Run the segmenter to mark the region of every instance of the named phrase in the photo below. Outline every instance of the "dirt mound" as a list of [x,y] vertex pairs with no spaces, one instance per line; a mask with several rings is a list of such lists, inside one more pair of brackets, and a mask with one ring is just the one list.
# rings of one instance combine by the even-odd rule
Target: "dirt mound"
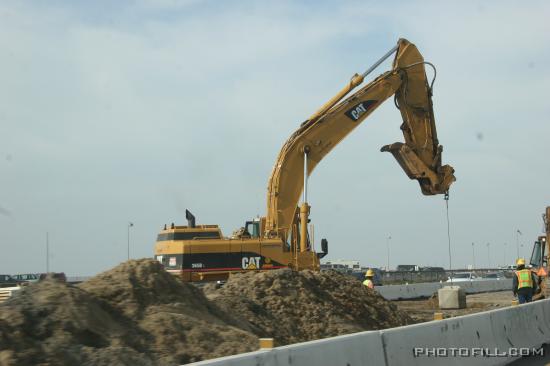
[[210,314],[218,312],[216,308],[212,306],[199,289],[192,285],[183,283],[162,269],[160,263],[154,260],[146,259],[133,260],[123,263],[112,269],[102,273],[80,284],[80,288],[118,308],[127,316],[135,318],[141,318],[149,307],[165,304],[181,304],[184,312],[191,313],[196,312],[203,317],[211,317],[214,322],[216,317]]
[[382,298],[377,292],[368,289],[355,278],[335,272],[317,272],[307,271],[295,272],[285,269],[259,273],[246,273],[232,276],[223,287],[217,289],[211,285],[204,288],[207,297],[227,312],[237,314],[251,324],[254,332],[260,336],[274,337],[278,345],[300,342],[368,330],[373,330],[399,326],[413,323],[412,319],[390,302]]
[[182,283],[164,270],[158,262],[148,259],[125,262],[77,286],[70,285],[50,278],[22,289],[0,306],[0,365],[135,365],[178,365],[257,349],[259,335],[275,337],[280,345],[365,330],[391,327],[408,323],[410,319],[374,292],[365,288],[358,280],[336,273],[294,272],[287,270],[235,275],[220,290],[211,285],[202,290],[193,285]]
[[195,286],[181,282],[165,271],[157,261],[145,259],[126,262],[83,283],[79,287],[116,308],[136,322],[137,326],[151,336],[150,348],[161,364],[180,364],[209,358],[250,351],[257,348],[257,337],[250,333],[246,323],[239,323],[236,319],[222,311],[214,304],[207,300],[202,291]]
[[[0,365],[46,364],[67,365],[76,365],[99,364],[92,360],[102,358],[104,353],[112,353],[112,347],[116,347],[117,360],[124,364],[129,364],[134,358],[134,348],[142,348],[140,336],[142,332],[127,328],[127,324],[116,316],[116,311],[80,289],[52,279],[48,279],[36,284],[23,288],[12,298],[0,306]],[[135,364],[146,365],[151,364],[151,360],[146,357],[141,357],[142,361]]]
[[163,270],[158,262],[146,259],[126,262],[77,286],[73,286],[50,279],[24,288],[15,296],[0,306],[0,365],[42,364],[55,365],[175,365],[257,349],[257,337],[250,332],[244,323],[240,328],[237,321],[208,301],[200,290],[192,285],[182,283]]

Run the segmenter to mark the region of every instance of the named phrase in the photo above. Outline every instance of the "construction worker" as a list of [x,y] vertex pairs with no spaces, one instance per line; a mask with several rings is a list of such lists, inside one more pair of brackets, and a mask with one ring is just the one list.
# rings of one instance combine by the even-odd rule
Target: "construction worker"
[[374,289],[374,284],[373,279],[375,274],[373,270],[372,269],[368,269],[365,276],[367,278],[363,281],[363,285],[370,289]]
[[527,303],[532,301],[532,297],[535,292],[537,288],[537,281],[533,272],[529,269],[525,268],[525,259],[519,258],[516,263],[517,265],[517,269],[513,278],[513,290],[514,296],[517,296],[520,304]]

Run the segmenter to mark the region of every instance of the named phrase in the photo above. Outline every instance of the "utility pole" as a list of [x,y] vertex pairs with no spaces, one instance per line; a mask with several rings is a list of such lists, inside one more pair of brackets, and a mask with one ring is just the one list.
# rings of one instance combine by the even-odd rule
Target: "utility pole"
[[129,260],[130,256],[130,228],[133,227],[134,224],[131,222],[129,222],[127,228],[127,260]]
[[46,273],[49,273],[49,232],[46,232]]
[[391,235],[390,235],[386,238],[387,250],[387,262],[386,271],[389,271],[390,269],[390,250],[389,243],[391,239]]
[[473,268],[474,270],[476,266],[475,265],[475,244],[476,243],[472,242],[472,252],[473,264]]
[[507,243],[504,243],[504,264],[502,265],[506,266],[507,265],[506,258]]
[[491,268],[490,250],[490,243],[487,243],[488,255],[488,268]]

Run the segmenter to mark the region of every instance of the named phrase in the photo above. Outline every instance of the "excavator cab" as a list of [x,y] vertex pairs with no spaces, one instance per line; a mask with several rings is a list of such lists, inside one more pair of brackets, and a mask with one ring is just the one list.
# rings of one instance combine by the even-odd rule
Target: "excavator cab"
[[247,221],[245,225],[245,230],[243,234],[244,235],[248,234],[251,238],[259,238],[260,236],[260,222],[258,221]]

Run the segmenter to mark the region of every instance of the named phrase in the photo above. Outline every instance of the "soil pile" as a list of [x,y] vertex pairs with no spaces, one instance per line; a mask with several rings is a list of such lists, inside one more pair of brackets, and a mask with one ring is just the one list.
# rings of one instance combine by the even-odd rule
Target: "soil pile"
[[158,262],[148,259],[126,262],[79,285],[75,286],[50,278],[22,289],[6,302],[0,304],[0,366],[17,365],[152,365],[178,365],[210,358],[256,350],[259,336],[274,337],[279,345],[367,330],[385,328],[406,324],[411,320],[373,291],[367,289],[356,279],[336,273],[294,272],[287,270],[235,275],[221,288],[210,285],[203,291],[193,285],[182,283],[164,270]]
[[119,318],[116,311],[79,288],[71,286],[53,279],[48,279],[19,290],[10,300],[0,305],[0,365],[28,365],[39,364],[62,365],[108,365],[107,359],[111,364],[121,364],[152,365],[151,359],[138,354],[144,347],[142,337],[143,333],[134,328],[123,319]]
[[202,292],[194,286],[181,283],[162,269],[158,262],[149,259],[126,262],[77,286],[73,286],[51,279],[28,286],[0,306],[0,365],[44,364],[49,365],[175,365],[257,349],[257,337],[247,330],[246,323],[240,326],[232,316],[224,313],[206,299]]
[[275,338],[277,345],[300,342],[362,331],[388,328],[414,323],[406,313],[399,311],[395,305],[381,297],[378,293],[365,287],[355,278],[332,271],[324,272],[303,271],[297,272],[283,269],[260,273],[245,273],[232,276],[222,288],[208,286],[203,288],[208,298],[227,312],[240,317],[250,323],[250,327],[258,336]]

